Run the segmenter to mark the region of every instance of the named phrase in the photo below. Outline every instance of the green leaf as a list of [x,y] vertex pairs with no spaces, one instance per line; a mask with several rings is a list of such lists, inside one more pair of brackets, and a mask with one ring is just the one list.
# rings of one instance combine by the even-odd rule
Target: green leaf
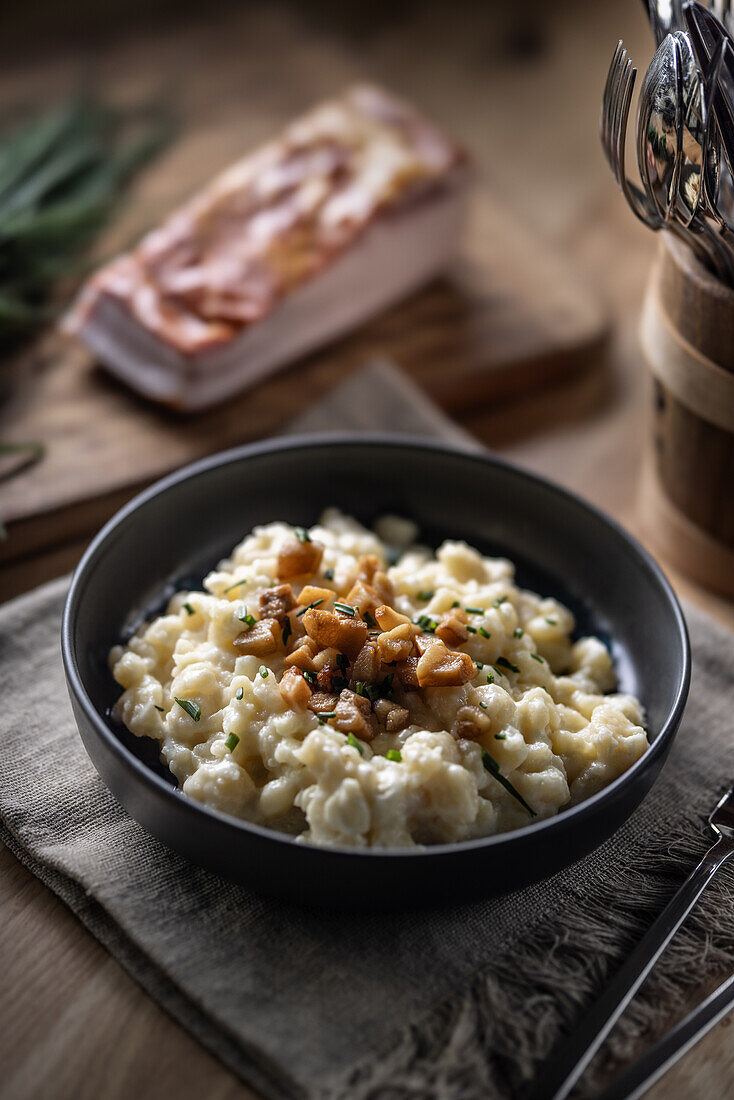
[[197,723],[201,717],[201,710],[198,704],[191,701],[174,697],[177,704]]
[[489,753],[486,749],[482,749],[482,760],[485,768],[526,810],[533,817],[537,816],[536,812],[532,809],[508,779],[503,776],[500,771],[499,765]]

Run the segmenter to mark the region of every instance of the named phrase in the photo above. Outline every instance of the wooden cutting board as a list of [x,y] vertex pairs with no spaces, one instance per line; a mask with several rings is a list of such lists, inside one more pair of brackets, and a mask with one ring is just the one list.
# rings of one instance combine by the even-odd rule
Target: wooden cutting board
[[46,456],[32,467],[0,482],[0,513],[8,534],[0,546],[0,599],[72,564],[82,543],[134,492],[169,471],[206,454],[273,433],[352,370],[379,354],[404,367],[444,408],[454,411],[510,399],[593,365],[607,328],[601,309],[558,259],[548,254],[488,192],[478,192],[465,252],[446,276],[333,345],[298,362],[252,390],[203,415],[181,415],[149,404],[106,375],[79,344],[52,331],[5,368],[8,392],[0,412],[0,428],[3,441],[42,441]]
[[[81,346],[53,330],[0,369],[5,395],[0,410],[0,437],[4,441],[42,441],[46,455],[35,465],[0,482],[0,514],[8,535],[0,545],[0,600],[72,565],[85,541],[134,492],[169,471],[206,454],[275,432],[354,368],[379,355],[405,368],[444,408],[454,411],[515,398],[594,364],[607,327],[601,308],[559,259],[550,254],[485,187],[478,186],[463,252],[447,275],[343,339],[297,363],[252,390],[202,415],[181,415],[145,402],[106,375]],[[164,215],[207,176],[243,152],[242,127],[235,114],[217,136],[216,152],[210,151],[211,172],[202,171],[207,139],[195,117],[180,139],[174,153],[153,168],[99,246],[99,255],[111,255]]]

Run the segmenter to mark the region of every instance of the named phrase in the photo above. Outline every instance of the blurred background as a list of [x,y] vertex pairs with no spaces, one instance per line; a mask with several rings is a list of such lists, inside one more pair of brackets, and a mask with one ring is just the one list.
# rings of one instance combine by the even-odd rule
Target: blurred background
[[[362,77],[378,81],[414,103],[469,150],[477,170],[476,198],[464,248],[472,277],[449,292],[428,291],[218,410],[186,418],[152,406],[103,375],[77,344],[61,341],[53,321],[35,326],[2,352],[1,432],[12,474],[0,482],[0,511],[8,533],[0,548],[2,599],[72,567],[89,537],[122,501],[153,477],[204,453],[275,429],[265,412],[277,404],[281,423],[324,394],[341,376],[375,355],[387,355],[488,446],[575,489],[636,529],[636,503],[648,389],[635,332],[642,295],[657,241],[627,210],[603,158],[597,134],[601,95],[614,46],[623,37],[633,59],[645,67],[653,50],[652,38],[640,0],[490,2],[312,2],[190,3],[69,0],[11,6],[5,13],[0,49],[0,101],[6,126],[82,92],[125,110],[154,102],[162,107],[171,131],[120,187],[84,255],[86,270],[131,244],[216,173],[310,106]],[[53,291],[53,304],[61,310],[76,283],[67,270]],[[15,444],[34,444],[45,453],[17,456]],[[457,390],[451,379],[466,368],[473,380]]]

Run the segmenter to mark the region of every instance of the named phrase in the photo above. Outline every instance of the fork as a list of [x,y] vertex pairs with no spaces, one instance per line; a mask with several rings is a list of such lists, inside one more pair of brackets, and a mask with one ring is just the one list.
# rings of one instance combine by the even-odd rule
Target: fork
[[564,1100],[646,978],[714,875],[734,853],[734,785],[722,797],[708,818],[708,824],[716,840],[620,968],[602,995],[586,1014],[580,1026],[566,1038],[539,1071],[537,1100]]

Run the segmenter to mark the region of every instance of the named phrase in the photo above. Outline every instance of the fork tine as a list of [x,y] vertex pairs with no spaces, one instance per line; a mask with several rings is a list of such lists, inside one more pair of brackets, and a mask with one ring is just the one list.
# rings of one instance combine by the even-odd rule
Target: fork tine
[[618,181],[628,202],[633,205],[631,193],[627,183],[627,178],[625,167],[626,136],[631,103],[637,74],[637,70],[632,64],[631,60],[628,60],[625,68],[624,83],[620,96],[620,107],[616,117],[615,150],[615,155],[618,167]]
[[620,161],[620,133],[622,136],[622,150],[624,146],[624,134],[626,130],[626,117],[624,117],[625,100],[629,87],[632,64],[625,49],[623,53],[623,64],[615,91],[610,140],[613,156],[615,177],[619,185],[625,175],[624,156]]
[[608,157],[609,141],[611,130],[611,119],[613,104],[613,89],[618,80],[620,67],[619,63],[620,55],[623,51],[623,44],[620,39],[616,47],[608,72],[602,99],[602,108],[600,122],[600,135],[605,152]]
[[617,168],[618,181],[627,174],[624,171],[627,124],[632,91],[637,71],[632,67],[632,62],[628,59],[621,79],[615,107],[613,136],[615,161]]
[[617,45],[609,71],[603,99],[602,141],[607,158],[614,172],[613,142],[614,128],[614,115],[618,94],[618,89],[622,75],[627,54],[621,41]]

